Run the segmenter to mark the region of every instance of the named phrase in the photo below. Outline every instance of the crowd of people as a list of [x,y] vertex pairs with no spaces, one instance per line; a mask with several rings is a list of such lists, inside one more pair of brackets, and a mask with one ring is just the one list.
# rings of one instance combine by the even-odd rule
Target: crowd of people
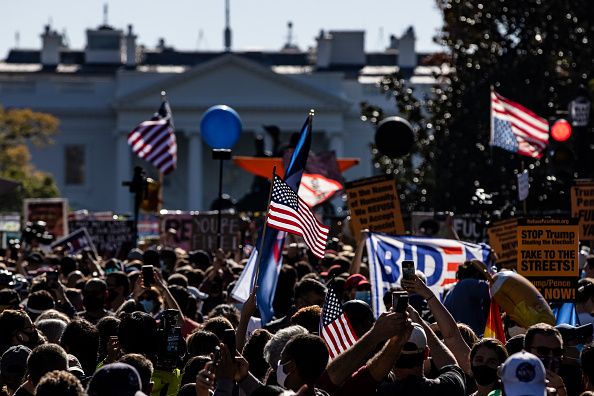
[[[33,243],[11,258],[6,251],[0,263],[0,377],[2,394],[19,396],[188,395],[414,395],[482,395],[594,395],[594,347],[592,343],[594,303],[594,279],[588,278],[594,259],[588,260],[576,303],[583,326],[536,324],[524,329],[504,319],[507,342],[483,336],[489,308],[489,281],[477,263],[464,263],[458,270],[458,282],[441,296],[430,290],[421,272],[401,281],[399,287],[388,291],[383,299],[388,311],[375,318],[371,308],[369,273],[360,247],[340,243],[321,260],[314,259],[301,244],[289,244],[285,249],[274,301],[275,320],[263,325],[259,320],[255,292],[242,304],[230,295],[248,259],[235,252],[184,251],[178,248],[155,245],[129,251],[125,260],[102,259],[87,251],[72,256],[62,250],[44,251]],[[357,342],[330,360],[327,343],[320,336],[320,320],[326,294],[330,286],[338,295]],[[392,307],[391,293],[399,289],[409,292],[409,306],[402,312]]]

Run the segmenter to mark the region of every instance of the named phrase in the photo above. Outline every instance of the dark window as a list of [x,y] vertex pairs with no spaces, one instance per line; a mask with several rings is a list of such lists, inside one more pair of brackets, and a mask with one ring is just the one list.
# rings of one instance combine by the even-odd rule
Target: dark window
[[85,182],[85,147],[82,145],[67,145],[65,148],[65,185],[83,185]]

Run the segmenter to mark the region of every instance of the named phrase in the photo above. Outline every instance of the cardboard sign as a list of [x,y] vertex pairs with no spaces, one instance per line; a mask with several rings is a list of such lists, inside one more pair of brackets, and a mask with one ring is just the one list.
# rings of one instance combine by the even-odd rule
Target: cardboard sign
[[352,229],[356,238],[360,239],[360,231],[363,229],[397,235],[404,234],[405,231],[394,177],[389,175],[383,175],[345,183],[345,190],[348,196],[348,205],[350,213]]
[[594,180],[576,180],[576,185],[571,187],[571,216],[579,220],[580,234],[580,239],[584,241],[594,241]]
[[504,268],[513,269],[516,267],[517,259],[517,223],[517,219],[511,219],[507,220],[496,222],[490,227],[489,227],[487,232],[488,236],[489,244],[496,254],[497,256],[496,263]]
[[19,232],[21,229],[21,218],[19,214],[2,214],[0,217],[0,232]]
[[56,241],[51,244],[51,248],[53,249],[57,247],[64,247],[66,251],[70,254],[76,254],[86,248],[91,249],[97,256],[97,252],[92,240],[86,229],[87,228],[80,228],[66,236]]
[[518,237],[518,252],[517,267],[518,273],[524,276],[532,282],[548,302],[569,302],[575,300],[579,270],[578,256],[579,244],[579,227],[576,219],[521,219],[518,223],[517,233]]
[[68,234],[67,210],[68,202],[66,198],[40,198],[38,199],[24,199],[24,217],[25,221],[35,222],[36,221],[43,221],[47,223],[47,232],[58,238],[62,237]]
[[86,229],[99,254],[104,257],[112,257],[125,258],[130,249],[134,247],[135,241],[133,240],[134,222],[131,220],[122,221],[118,220],[74,220],[70,222],[70,228],[74,230]]
[[195,230],[195,226],[192,213],[177,213],[173,212],[162,215],[161,220],[161,229],[164,233],[171,228],[176,230],[176,233],[173,238],[173,241],[176,246],[187,251],[192,251],[192,241]]
[[463,241],[476,242],[474,243],[486,242],[487,239],[486,228],[480,215],[467,214],[453,215],[450,213],[416,212],[412,212],[411,221],[412,231],[413,235],[439,237],[450,239],[459,239]]
[[[208,251],[215,251],[217,247],[217,232],[218,228],[217,213],[201,213],[194,216],[196,231],[194,234],[192,244],[194,250],[200,249]],[[223,250],[228,251],[236,249],[241,243],[240,226],[241,220],[238,214],[222,213],[221,218],[221,228],[222,242],[221,246]]]
[[[176,230],[173,240],[175,245],[187,251],[198,250],[214,251],[217,247],[218,215],[214,212],[192,213],[178,213],[173,212],[162,215],[161,220],[162,225],[161,230],[165,232],[171,228]],[[221,218],[221,223],[222,245],[223,250],[228,251],[235,249],[241,244],[240,231],[241,220],[239,214],[229,213],[222,213]]]

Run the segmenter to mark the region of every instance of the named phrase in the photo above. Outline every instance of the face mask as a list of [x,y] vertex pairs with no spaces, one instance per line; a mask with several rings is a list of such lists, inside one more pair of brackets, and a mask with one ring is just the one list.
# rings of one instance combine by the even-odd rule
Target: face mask
[[358,300],[363,301],[369,305],[371,306],[371,292],[369,291],[357,291],[355,295],[355,299]]
[[154,302],[151,300],[140,300],[139,302],[143,307],[146,313],[152,313],[153,310],[155,306]]
[[561,358],[559,357],[545,356],[547,357],[539,357],[545,368],[555,373],[558,373],[561,363]]
[[587,312],[581,312],[583,313],[578,313],[578,318],[580,325],[584,325],[590,323],[594,323],[594,316]]
[[103,296],[94,296],[90,295],[88,296],[84,296],[83,299],[83,306],[89,311],[98,311],[104,308],[105,301],[104,300]]
[[487,386],[494,383],[498,377],[497,373],[497,369],[484,365],[472,365],[471,368],[474,378],[477,384],[483,386]]
[[280,359],[277,366],[276,377],[278,385],[284,388],[286,388],[285,386],[285,382],[288,376],[288,375],[284,370],[284,366],[282,365]]

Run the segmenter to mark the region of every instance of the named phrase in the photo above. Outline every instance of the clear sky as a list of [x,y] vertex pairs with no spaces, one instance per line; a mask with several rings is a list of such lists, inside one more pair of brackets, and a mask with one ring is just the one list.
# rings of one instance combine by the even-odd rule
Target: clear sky
[[[40,35],[44,25],[51,21],[52,27],[61,32],[66,30],[71,48],[82,49],[85,42],[85,28],[98,26],[103,21],[103,5],[108,3],[108,20],[111,25],[125,30],[128,24],[133,24],[139,43],[153,48],[160,37],[164,37],[167,44],[181,50],[221,50],[223,46],[224,12],[225,0],[24,0],[12,1],[4,0],[2,10],[2,22],[0,26],[0,59],[5,59],[8,49],[16,47],[16,31],[19,36],[19,47],[38,49],[41,45]],[[414,25],[417,36],[417,51],[427,51],[440,49],[432,40],[442,23],[440,11],[436,8],[434,0],[271,0],[231,0],[231,25],[233,33],[233,49],[241,50],[248,49],[277,50],[286,42],[288,21],[292,21],[294,26],[294,42],[302,49],[315,45],[315,38],[320,30],[341,30],[357,29],[366,31],[366,51],[384,49],[391,34],[401,35],[408,26]]]

